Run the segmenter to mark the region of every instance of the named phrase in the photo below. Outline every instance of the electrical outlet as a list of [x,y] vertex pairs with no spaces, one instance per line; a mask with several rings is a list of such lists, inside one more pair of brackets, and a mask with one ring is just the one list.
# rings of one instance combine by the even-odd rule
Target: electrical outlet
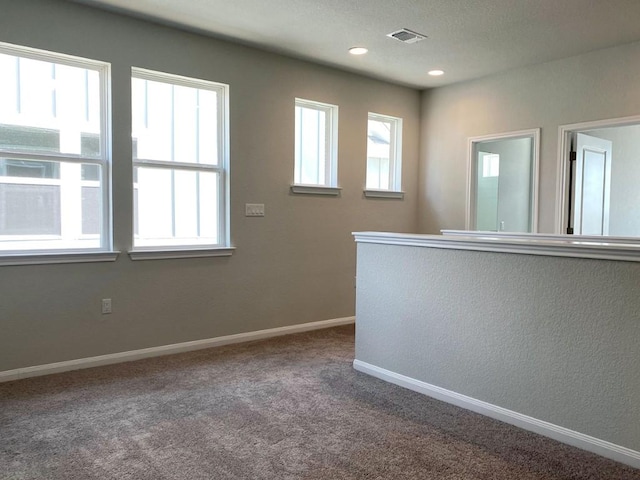
[[264,217],[265,215],[265,208],[264,204],[251,204],[247,203],[246,205],[245,203],[245,216],[250,217]]
[[109,298],[105,299],[102,299],[102,314],[111,314],[112,312],[112,300]]

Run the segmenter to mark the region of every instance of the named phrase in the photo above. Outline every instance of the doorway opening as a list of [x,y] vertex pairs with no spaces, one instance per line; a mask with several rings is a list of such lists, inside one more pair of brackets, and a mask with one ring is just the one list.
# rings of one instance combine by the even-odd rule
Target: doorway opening
[[640,140],[640,116],[562,126],[560,132],[561,159],[559,177],[559,203],[557,213],[557,233],[591,236],[640,237]]
[[534,129],[495,135],[470,138],[468,153],[468,179],[466,229],[479,231],[533,233],[537,232],[537,191],[538,175],[539,129]]

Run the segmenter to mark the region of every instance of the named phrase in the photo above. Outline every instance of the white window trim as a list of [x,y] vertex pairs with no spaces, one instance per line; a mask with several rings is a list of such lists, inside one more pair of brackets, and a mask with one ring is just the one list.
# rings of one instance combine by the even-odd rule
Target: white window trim
[[367,189],[363,191],[366,198],[376,198],[397,199],[404,199],[405,192],[401,191],[384,190],[376,189]]
[[100,157],[85,157],[78,155],[50,152],[44,153],[7,150],[0,149],[0,156],[9,158],[99,165],[102,179],[102,221],[101,228],[102,234],[100,247],[83,249],[73,248],[57,248],[33,250],[14,250],[0,251],[0,265],[15,265],[115,261],[119,253],[113,249],[111,185],[111,68],[110,63],[38,49],[5,43],[0,43],[0,52],[8,55],[93,70],[99,72],[100,118]]
[[131,67],[131,79],[135,78],[154,81],[193,88],[199,88],[217,91],[220,98],[218,106],[218,126],[220,134],[219,150],[218,155],[219,161],[218,165],[201,164],[145,159],[132,159],[132,168],[141,167],[147,167],[214,172],[219,175],[218,191],[218,235],[220,240],[219,244],[196,244],[145,246],[135,246],[135,238],[132,236],[132,247],[128,252],[131,260],[144,260],[178,258],[210,257],[217,256],[230,256],[235,249],[231,245],[230,235],[229,168],[230,160],[229,145],[229,85],[216,82],[149,70],[137,67]]
[[291,185],[291,192],[297,194],[328,195],[340,195],[340,189],[338,186],[338,129],[339,107],[336,105],[298,98],[295,98],[295,107],[307,108],[325,112],[326,116],[325,138],[327,159],[325,179],[325,184],[305,184],[296,182],[295,173],[298,167],[294,151],[294,179]]
[[51,264],[81,263],[110,262],[116,261],[120,253],[119,251],[106,251],[102,252],[90,251],[63,251],[59,252],[47,251],[39,252],[20,253],[0,256],[0,266],[38,265]]
[[390,122],[393,126],[391,134],[391,139],[390,152],[392,156],[390,159],[390,172],[391,177],[390,181],[391,189],[376,189],[366,188],[366,170],[365,173],[365,185],[364,194],[366,198],[379,198],[404,199],[404,193],[402,190],[402,146],[403,124],[403,119],[398,117],[369,112],[367,120],[367,125],[369,120],[385,122]]
[[147,260],[178,259],[185,258],[221,257],[227,257],[232,255],[235,251],[235,247],[207,248],[198,247],[191,248],[183,247],[179,249],[172,249],[168,247],[162,249],[141,247],[137,249],[129,251],[128,253],[132,261]]
[[336,196],[340,196],[342,188],[337,187],[329,187],[318,185],[313,185],[295,184],[290,187],[291,192],[295,194],[323,195]]

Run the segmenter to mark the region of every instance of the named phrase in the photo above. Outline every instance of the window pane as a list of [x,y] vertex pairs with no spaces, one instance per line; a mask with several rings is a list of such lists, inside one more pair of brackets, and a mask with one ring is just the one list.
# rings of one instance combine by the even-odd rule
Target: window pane
[[0,83],[0,149],[27,152],[59,153],[95,157],[100,156],[100,84],[98,71],[72,66],[4,54],[0,54],[0,68],[2,72]]
[[60,185],[32,185],[20,183],[14,184],[5,183],[0,180],[0,197],[2,201],[0,208],[0,236],[19,235],[61,235],[60,209]]
[[173,110],[174,124],[174,159],[178,161],[196,163],[198,162],[197,148],[199,132],[198,123],[197,89],[180,86],[173,86],[174,98],[174,106]]
[[199,163],[206,164],[219,165],[220,161],[220,151],[219,153],[220,141],[218,131],[218,93],[213,91],[198,89],[198,95],[199,131],[198,135],[199,145]]
[[218,93],[214,91],[137,78],[132,78],[132,87],[133,155],[135,159],[170,161],[215,165],[219,164],[218,100]]
[[389,122],[369,119],[368,124],[367,157],[367,169],[366,188],[371,189],[379,189],[388,190],[393,189],[391,172],[393,167],[392,156],[392,124]]
[[136,237],[134,243],[138,246],[219,244],[220,240],[218,234],[218,173],[212,172],[167,169],[162,168],[137,167],[137,182],[134,186],[136,202]]
[[296,111],[295,154],[296,154],[294,175],[296,184],[325,185],[327,181],[326,175],[327,165],[326,137],[327,113],[321,110],[297,106]]
[[366,188],[371,189],[390,189],[390,177],[389,158],[378,158],[370,157],[367,159]]
[[166,161],[173,160],[172,145],[172,85],[133,78],[132,83],[132,112],[134,147],[134,158],[141,158]]
[[102,192],[98,182],[83,182],[81,193],[81,201],[82,235],[99,235],[101,231]]
[[82,172],[94,170],[97,165],[0,158],[0,250],[58,249],[65,248],[99,248],[102,220],[102,183],[99,167],[95,179],[88,181],[82,179]]

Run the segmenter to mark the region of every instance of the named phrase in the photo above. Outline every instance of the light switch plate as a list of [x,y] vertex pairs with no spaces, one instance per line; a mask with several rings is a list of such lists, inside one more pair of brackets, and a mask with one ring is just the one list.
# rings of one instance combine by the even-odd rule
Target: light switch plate
[[252,204],[248,203],[246,204],[245,205],[245,216],[250,217],[264,217],[265,215],[265,209],[264,204]]

